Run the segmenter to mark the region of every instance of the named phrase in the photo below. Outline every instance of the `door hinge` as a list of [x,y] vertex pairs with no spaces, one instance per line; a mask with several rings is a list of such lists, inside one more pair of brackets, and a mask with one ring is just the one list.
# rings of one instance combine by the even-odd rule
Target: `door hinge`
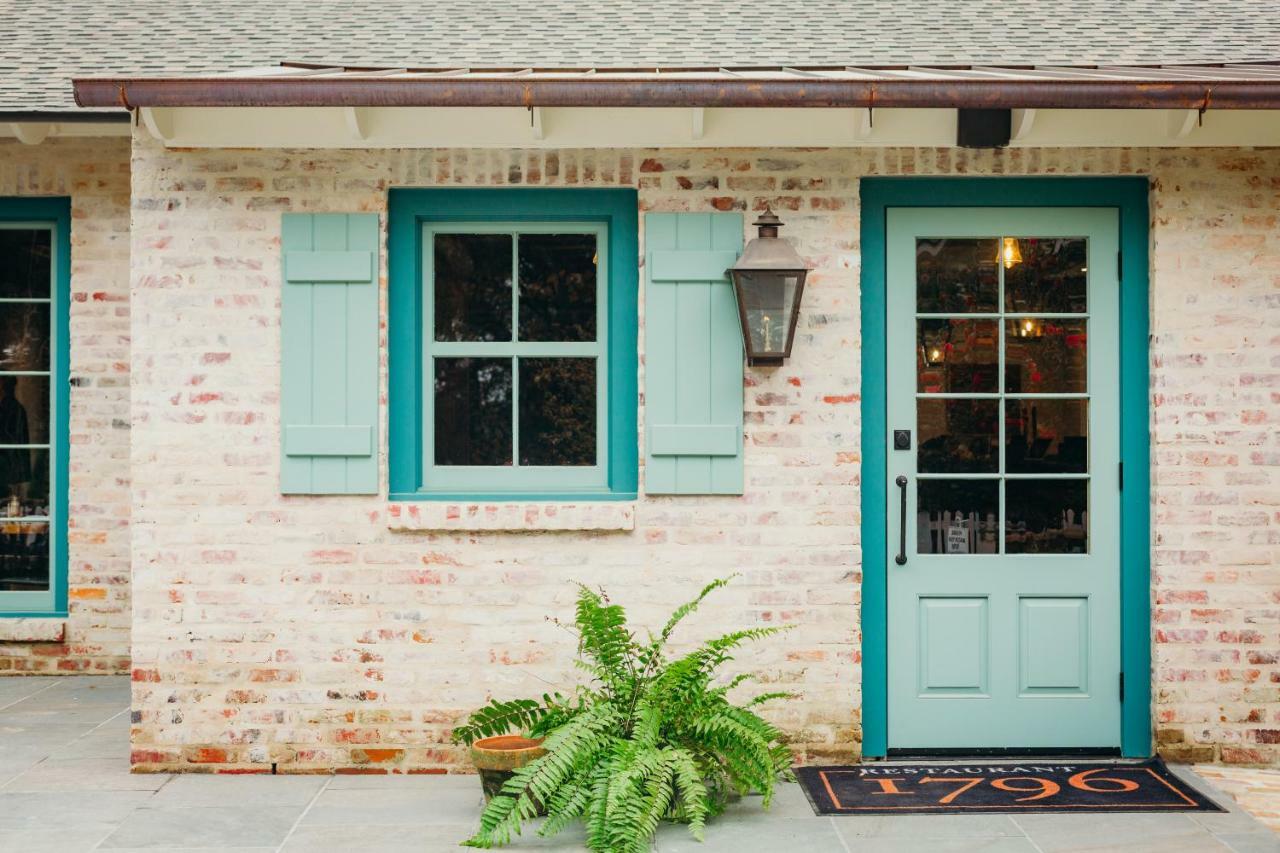
[[1124,484],[1123,462],[1118,463],[1119,481],[1119,488],[1122,492]]
[[1122,671],[1119,675],[1119,691],[1120,699],[1123,703],[1125,694],[1125,681],[1124,674]]

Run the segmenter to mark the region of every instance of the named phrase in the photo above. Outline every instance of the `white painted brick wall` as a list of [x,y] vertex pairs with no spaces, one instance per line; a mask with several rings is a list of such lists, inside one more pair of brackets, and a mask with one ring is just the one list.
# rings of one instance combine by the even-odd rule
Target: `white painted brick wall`
[[[1280,644],[1277,495],[1280,491],[1280,327],[1280,250],[1276,250],[1280,152],[1221,150],[510,151],[167,151],[140,134],[134,150],[133,374],[134,764],[140,769],[330,768],[431,772],[455,766],[463,757],[447,740],[450,723],[488,697],[533,694],[573,679],[570,638],[544,618],[570,616],[574,580],[606,586],[641,625],[652,625],[710,578],[740,571],[742,578],[692,619],[686,636],[759,624],[793,623],[798,628],[739,661],[802,697],[774,711],[803,760],[852,756],[859,750],[859,426],[858,179],[867,174],[1152,174],[1156,481],[1157,717],[1168,754],[1245,762],[1274,760]],[[282,498],[278,493],[279,223],[283,211],[383,211],[390,186],[520,186],[637,186],[643,210],[776,209],[802,252],[815,264],[793,357],[786,367],[746,372],[747,494],[741,498],[642,498],[634,508],[633,530],[533,532],[425,528],[410,532],[381,497]]]
[[71,353],[70,440],[69,615],[60,641],[31,643],[0,639],[0,675],[23,674],[128,672],[129,662],[129,280],[129,139],[52,139],[34,147],[13,141],[0,141],[0,197],[58,196],[71,197]]

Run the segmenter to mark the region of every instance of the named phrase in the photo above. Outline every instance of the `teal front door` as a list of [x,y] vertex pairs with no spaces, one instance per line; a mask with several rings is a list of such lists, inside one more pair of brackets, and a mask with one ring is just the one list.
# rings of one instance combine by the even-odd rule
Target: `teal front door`
[[887,511],[888,746],[891,750],[1118,749],[1121,735],[1120,561],[1119,218],[1114,208],[953,208],[892,208],[886,213]]

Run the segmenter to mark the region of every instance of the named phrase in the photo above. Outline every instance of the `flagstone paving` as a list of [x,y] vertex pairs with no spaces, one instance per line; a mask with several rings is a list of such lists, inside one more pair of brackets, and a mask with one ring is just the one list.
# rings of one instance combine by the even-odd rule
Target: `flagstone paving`
[[[134,774],[128,773],[129,685],[125,677],[65,677],[57,678],[0,678],[0,851],[18,853],[149,850],[298,851],[452,851],[473,830],[481,802],[478,782],[472,776],[237,776]],[[816,817],[796,784],[783,786],[771,811],[761,811],[758,797],[745,798],[708,827],[706,844],[694,842],[682,827],[663,826],[656,841],[656,851],[892,853],[1065,853],[1069,851],[1235,851],[1239,853],[1280,852],[1280,838],[1203,778],[1237,794],[1251,808],[1274,818],[1280,810],[1280,772],[1201,766],[1199,778],[1190,768],[1175,768],[1230,810],[1225,813],[1062,815],[965,815]],[[512,850],[582,851],[580,831],[548,840],[525,835]]]
[[1195,769],[1200,776],[1210,781],[1216,788],[1229,794],[1246,810],[1272,830],[1280,833],[1280,771],[1274,770],[1210,765],[1198,765]]

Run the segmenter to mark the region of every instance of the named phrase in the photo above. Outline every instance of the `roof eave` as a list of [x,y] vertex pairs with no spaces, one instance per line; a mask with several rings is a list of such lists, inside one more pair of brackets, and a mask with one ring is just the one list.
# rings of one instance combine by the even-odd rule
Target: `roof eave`
[[1078,109],[1280,109],[1280,79],[1202,79],[1184,80],[1086,79],[926,79],[837,80],[812,77],[791,79],[622,77],[585,75],[579,78],[481,77],[281,77],[93,77],[74,80],[75,102],[82,107],[467,107],[724,107]]

